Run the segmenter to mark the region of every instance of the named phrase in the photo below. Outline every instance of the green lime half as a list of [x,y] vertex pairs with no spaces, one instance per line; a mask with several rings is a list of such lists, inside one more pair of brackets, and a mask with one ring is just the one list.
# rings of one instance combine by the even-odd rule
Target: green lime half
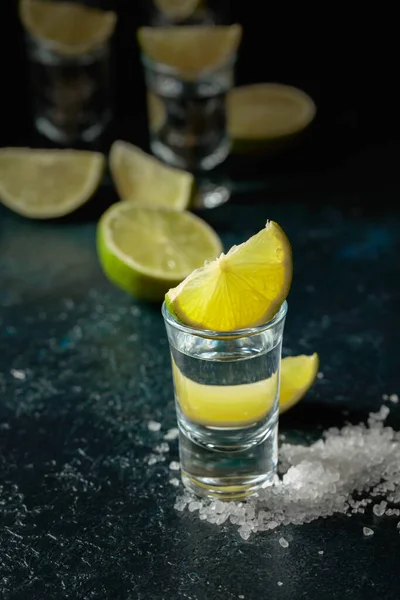
[[165,209],[144,207],[127,202],[119,202],[110,207],[100,219],[97,230],[97,246],[99,259],[105,273],[110,280],[122,289],[139,298],[157,301],[163,299],[166,292],[172,287],[176,286],[194,270],[204,265],[205,261],[214,260],[223,250],[222,244],[217,234],[208,224],[198,217],[186,211],[180,212]]

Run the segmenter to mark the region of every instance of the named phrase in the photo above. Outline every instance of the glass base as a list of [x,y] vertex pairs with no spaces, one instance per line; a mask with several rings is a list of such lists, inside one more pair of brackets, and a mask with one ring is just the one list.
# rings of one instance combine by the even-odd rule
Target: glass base
[[80,131],[73,135],[62,130],[53,124],[48,118],[42,116],[35,118],[35,126],[38,132],[51,141],[61,144],[69,144],[69,143],[82,141],[88,143],[93,142],[99,138],[105,130],[111,119],[111,114],[107,113],[102,120]]
[[212,169],[223,162],[227,157],[229,153],[231,144],[227,137],[212,153],[208,154],[202,158],[199,157],[195,159],[189,155],[189,151],[186,156],[183,148],[181,154],[179,154],[162,142],[158,138],[152,137],[150,141],[151,149],[154,155],[164,162],[174,167],[190,171],[207,171]]
[[256,426],[231,430],[213,429],[195,426],[189,423],[185,419],[179,418],[180,435],[179,440],[181,469],[183,484],[192,492],[199,496],[214,497],[224,500],[242,499],[256,493],[259,489],[272,484],[275,480],[278,456],[277,448],[278,418],[277,414],[267,420],[261,428]]

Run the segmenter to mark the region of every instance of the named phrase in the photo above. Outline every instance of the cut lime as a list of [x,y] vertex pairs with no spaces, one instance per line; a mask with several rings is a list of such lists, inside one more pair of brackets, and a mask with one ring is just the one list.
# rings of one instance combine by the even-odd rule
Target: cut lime
[[0,200],[9,208],[20,215],[32,218],[41,219],[60,217],[71,213],[89,200],[99,185],[104,169],[105,159],[102,154],[94,152],[70,150],[42,150],[26,148],[1,148],[0,153]]
[[155,0],[155,4],[161,13],[166,17],[171,20],[177,21],[181,21],[186,19],[192,15],[196,10],[201,0]]
[[283,230],[275,223],[270,220],[260,232],[241,245],[232,247],[226,255],[222,254],[219,258],[192,273],[177,288],[169,290],[166,299],[168,305],[182,322],[190,326],[202,329],[225,332],[248,328],[265,323],[273,317],[285,299],[289,291],[292,275],[292,261],[290,244]]
[[31,36],[49,43],[62,54],[81,54],[89,51],[105,42],[114,32],[117,18],[114,12],[108,12],[85,6],[76,2],[39,0],[21,0],[19,7],[20,18],[25,28]]
[[234,58],[241,39],[242,30],[240,25],[232,25],[230,26],[190,26],[168,27],[143,27],[139,29],[138,38],[140,46],[145,55],[155,62],[164,64],[179,70],[182,76],[193,76],[203,71],[217,67]]
[[309,96],[299,89],[287,85],[272,83],[261,83],[235,88],[229,93],[227,102],[228,118],[228,126],[235,150],[248,150],[266,147],[272,148],[291,140],[307,127],[315,117],[316,109],[314,102]]
[[[190,379],[183,374],[172,359],[173,373],[176,392],[180,408],[187,418],[198,424],[210,427],[243,427],[259,422],[269,413],[274,404],[278,391],[278,380],[277,373],[266,379],[252,383],[235,385],[205,385]],[[318,356],[315,352],[312,356],[302,355],[283,359],[281,363],[281,371],[279,401],[279,413],[283,413],[300,401],[315,381],[319,363]]]
[[313,384],[316,378],[319,366],[319,358],[317,352],[309,356],[303,355],[288,357],[282,360],[281,367],[280,398],[279,406],[281,414],[285,412],[290,408],[300,401]]
[[179,210],[186,209],[190,201],[194,183],[194,177],[188,172],[167,166],[154,157],[144,152],[134,145],[118,140],[112,144],[109,158],[111,173],[119,195],[122,200],[133,202],[149,206],[157,206]]
[[147,208],[126,202],[119,202],[110,207],[101,217],[97,231],[97,243],[99,258],[105,273],[111,281],[124,290],[141,299],[161,300],[171,285],[176,285],[181,281],[194,269],[219,255],[222,249],[221,241],[215,231],[201,219],[190,213],[156,208]]

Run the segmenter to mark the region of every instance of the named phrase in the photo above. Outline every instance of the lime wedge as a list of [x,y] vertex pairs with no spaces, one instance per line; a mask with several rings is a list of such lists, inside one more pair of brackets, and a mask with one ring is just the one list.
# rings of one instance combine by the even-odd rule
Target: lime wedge
[[183,74],[197,74],[202,71],[214,68],[233,58],[237,51],[241,39],[242,31],[240,24],[229,26],[189,26],[167,27],[141,27],[138,32],[139,45],[146,56],[152,60],[178,69]]
[[319,365],[319,358],[317,352],[309,356],[303,355],[288,357],[282,360],[281,367],[280,400],[279,405],[281,414],[285,412],[290,408],[300,401],[313,384],[317,376]]
[[0,153],[0,200],[9,208],[22,216],[39,219],[46,219],[64,216],[72,212],[89,200],[99,185],[104,169],[105,159],[102,154],[94,152],[70,150],[42,150],[26,148],[1,148]]
[[227,102],[228,118],[228,128],[233,141],[233,145],[236,150],[244,149],[259,148],[263,146],[269,146],[291,140],[308,126],[314,118],[316,113],[316,107],[312,99],[302,91],[294,87],[273,83],[261,83],[235,88],[229,93]]
[[189,275],[179,286],[169,291],[166,297],[167,304],[184,324],[202,329],[225,332],[252,327],[265,323],[273,317],[285,299],[289,291],[292,275],[292,260],[290,244],[283,230],[276,223],[269,221],[264,229],[244,243],[238,246],[233,246],[227,254],[220,257]]
[[154,0],[157,7],[161,13],[165,15],[168,19],[177,21],[181,21],[186,19],[192,15],[196,10],[201,0]]
[[141,299],[161,300],[171,285],[176,285],[194,269],[219,255],[222,249],[221,241],[215,231],[201,219],[190,213],[164,209],[148,208],[127,202],[119,202],[110,207],[100,219],[97,231],[97,245],[99,258],[104,271],[110,280],[122,289]]
[[193,176],[188,172],[167,166],[154,157],[144,152],[134,145],[119,140],[114,142],[111,148],[109,160],[112,177],[116,186],[120,199],[141,204],[157,206],[179,210],[186,209],[190,201],[194,182]]
[[[211,427],[240,427],[247,426],[260,421],[268,414],[274,404],[278,391],[278,382],[277,373],[266,379],[251,383],[236,385],[205,385],[190,379],[183,374],[172,359],[173,373],[177,398],[180,408],[187,418],[198,424]],[[280,415],[296,404],[306,393],[315,381],[319,363],[318,356],[315,352],[312,356],[302,355],[283,359],[281,363],[281,370],[279,404]]]
[[115,12],[95,9],[76,2],[39,0],[21,0],[19,7],[20,18],[25,28],[32,37],[40,39],[49,43],[62,54],[72,55],[87,52],[106,41],[113,34],[117,19]]

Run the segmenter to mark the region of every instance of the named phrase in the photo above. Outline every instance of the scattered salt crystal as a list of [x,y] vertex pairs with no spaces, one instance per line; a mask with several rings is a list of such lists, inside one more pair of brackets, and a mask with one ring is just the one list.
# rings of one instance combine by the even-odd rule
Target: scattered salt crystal
[[16,379],[21,380],[25,380],[26,378],[26,374],[24,371],[15,369],[11,369],[10,374]]
[[363,531],[364,536],[370,536],[374,535],[374,531],[371,529],[367,527],[365,527],[364,526]]
[[279,538],[279,543],[283,548],[287,548],[289,545],[288,541],[283,537]]
[[178,438],[179,434],[179,429],[177,428],[172,428],[167,431],[167,432],[163,437],[163,439],[168,441],[172,441]]
[[397,404],[399,401],[399,396],[396,394],[391,394],[389,397],[390,402],[395,403],[393,404]]
[[242,600],[246,597],[243,595],[239,595],[238,598]]
[[277,584],[279,587],[283,586],[283,582],[279,581],[278,580]]
[[388,394],[383,394],[382,397],[383,400],[386,401],[390,398],[389,397]]
[[179,483],[179,479],[175,478],[173,478],[169,480],[169,483],[175,487],[179,487],[180,481]]
[[322,379],[324,378],[324,373],[322,372],[318,372],[317,377],[317,378],[321,380]]
[[325,551],[322,550],[318,551],[319,556],[320,555],[323,555],[325,553],[323,552]]
[[157,445],[154,449],[157,453],[161,454],[169,452],[169,448],[170,450],[168,443],[164,442],[161,442],[163,443]]
[[149,430],[150,431],[154,432],[158,432],[161,428],[161,423],[157,422],[153,420],[150,420],[147,425]]
[[[364,512],[371,503],[374,516],[400,516],[400,508],[387,508],[387,503],[400,504],[400,433],[383,424],[389,412],[388,406],[382,406],[378,412],[370,414],[366,424],[347,424],[341,429],[332,427],[323,433],[323,438],[308,446],[285,443],[281,445],[279,470],[282,475],[270,487],[260,490],[256,496],[244,502],[223,502],[204,499],[195,505],[200,519],[217,525],[229,521],[237,527],[242,538],[247,540],[253,532],[269,531],[287,524],[299,525],[340,513],[348,518]],[[184,495],[184,500],[176,504],[178,510],[183,510],[194,498]]]
[[180,469],[180,463],[176,461],[171,461],[169,465],[169,469],[173,471],[179,471]]
[[384,515],[386,506],[387,503],[383,501],[379,504],[375,504],[373,507],[373,512],[376,516],[380,517]]

